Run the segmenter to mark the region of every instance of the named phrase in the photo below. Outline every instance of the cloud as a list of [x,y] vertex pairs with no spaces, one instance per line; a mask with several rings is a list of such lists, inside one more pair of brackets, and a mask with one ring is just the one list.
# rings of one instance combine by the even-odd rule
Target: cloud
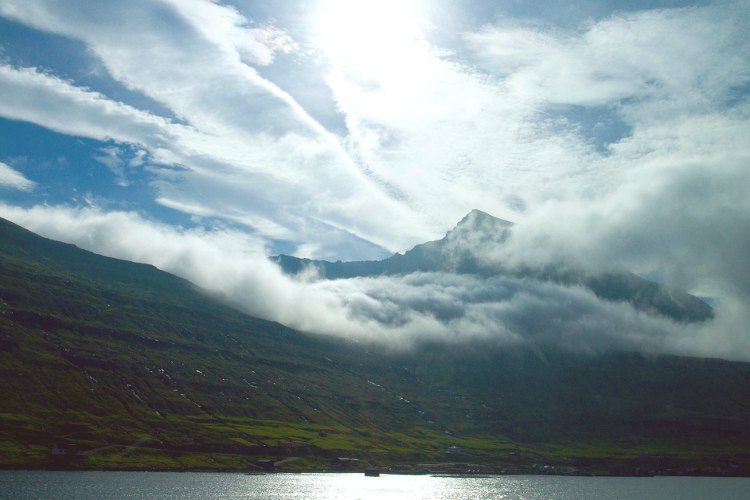
[[239,53],[242,60],[247,62],[264,66],[274,63],[275,52],[280,52],[288,54],[298,49],[297,45],[291,37],[285,32],[277,27],[268,26],[261,28],[256,28],[248,30],[248,36],[244,42],[238,48]]
[[16,189],[23,191],[28,191],[34,188],[35,183],[26,178],[19,172],[2,162],[0,162],[0,187]]
[[61,133],[105,141],[109,139],[132,143],[144,143],[152,148],[157,149],[164,144],[163,135],[166,129],[179,127],[164,119],[136,109],[130,106],[110,100],[100,93],[77,87],[57,77],[43,73],[34,68],[17,68],[7,65],[0,65],[0,84],[6,97],[0,104],[0,114],[7,118],[31,122]]
[[[77,87],[66,81],[31,68],[16,68],[0,65],[0,82],[8,99],[0,103],[0,114],[9,118],[29,121],[64,134],[87,137],[102,141],[113,140],[148,152],[151,163],[162,166],[149,170],[157,176],[153,183],[165,205],[180,209],[202,206],[214,216],[251,225],[253,220],[268,222],[252,228],[262,233],[269,223],[284,228],[284,233],[290,241],[305,245],[318,235],[328,235],[332,244],[318,252],[317,257],[333,257],[343,252],[382,256],[384,252],[375,245],[392,246],[393,238],[412,233],[411,217],[400,204],[390,199],[359,172],[336,143],[289,134],[277,139],[265,135],[223,134],[218,137],[196,127],[179,124],[107,98],[99,93]],[[387,214],[385,226],[364,216],[369,213]],[[117,159],[97,154],[98,158],[111,162]],[[117,171],[119,182],[123,182],[122,172]],[[365,240],[372,241],[376,244],[364,245]]]
[[252,57],[269,59],[268,45],[258,41],[244,25],[247,21],[234,9],[203,0],[192,0],[176,2],[145,1],[135,9],[129,1],[114,1],[93,6],[86,2],[71,2],[64,5],[49,1],[28,2],[9,0],[0,5],[0,14],[41,29],[83,40],[115,79],[166,105],[181,118],[216,133],[231,129],[280,135],[291,131],[302,134],[321,132],[319,126],[284,92],[241,61],[237,45],[247,52],[251,40],[263,51]]
[[108,147],[106,148],[100,148],[97,155],[94,156],[94,159],[106,166],[118,179],[117,184],[124,187],[128,185],[128,182],[126,178],[125,163],[121,157],[122,151],[116,147]]
[[[648,109],[643,103],[653,104],[655,100],[670,101],[673,107],[682,111],[715,105],[715,99],[733,87],[747,80],[746,68],[748,59],[739,49],[747,44],[743,35],[748,18],[747,10],[731,2],[727,5],[656,10],[616,15],[589,25],[577,32],[555,30],[545,26],[517,24],[510,20],[495,26],[490,25],[478,32],[465,34],[465,38],[474,51],[480,64],[493,74],[501,76],[514,94],[557,104],[592,106],[611,105],[627,99],[640,111]],[[646,117],[640,115],[631,117],[639,121]]]
[[[655,10],[611,17],[568,31],[509,20],[463,35],[471,53],[447,52],[420,42],[405,48],[386,66],[362,64],[367,74],[352,74],[345,65],[334,66],[328,79],[350,130],[351,149],[394,194],[419,211],[429,211],[435,219],[455,221],[474,207],[518,222],[553,202],[607,197],[655,154],[672,155],[673,164],[693,154],[717,154],[745,147],[736,133],[723,138],[715,132],[729,122],[743,127],[747,120],[748,46],[744,32],[748,14],[741,6],[720,4],[701,8]],[[621,132],[597,149],[588,130],[595,131],[595,122],[583,129],[573,114],[574,109],[590,110],[590,116],[622,122]]]
[[[348,128],[343,138],[325,131],[287,94],[245,62],[269,63],[274,51],[296,51],[291,35],[270,24],[257,25],[233,7],[205,1],[132,3],[115,1],[93,7],[85,3],[19,2],[9,0],[0,7],[2,14],[23,23],[84,41],[116,80],[166,105],[182,122],[174,123],[34,70],[5,67],[4,82],[19,100],[8,98],[2,115],[27,120],[67,133],[132,143],[147,149],[153,162],[179,169],[152,168],[157,200],[173,208],[201,207],[201,213],[249,225],[272,239],[283,233],[300,249],[325,258],[354,258],[404,250],[421,241],[437,237],[473,207],[519,222],[554,203],[611,196],[652,152],[685,156],[701,144],[705,151],[731,150],[737,145],[712,134],[712,117],[722,121],[729,102],[739,124],[747,120],[741,89],[748,79],[747,43],[741,31],[748,13],[737,4],[648,11],[611,17],[566,31],[505,20],[463,35],[467,46],[449,51],[426,42],[417,23],[394,43],[366,40],[336,49],[353,51],[343,58],[331,53],[321,67]],[[626,123],[629,135],[599,151],[567,111],[571,105],[597,110]],[[669,135],[674,127],[694,129],[678,143]],[[712,146],[704,138],[717,137]]]
[[725,316],[720,312],[718,322],[699,325],[678,324],[634,310],[627,304],[602,301],[583,288],[501,275],[489,278],[448,273],[413,273],[405,276],[332,280],[291,279],[264,257],[263,241],[235,231],[198,229],[184,230],[149,221],[131,212],[105,212],[91,208],[35,207],[27,210],[1,204],[0,214],[48,237],[61,239],[119,258],[149,263],[190,280],[248,313],[274,320],[303,331],[342,337],[361,342],[372,342],[398,349],[434,341],[462,343],[482,339],[506,345],[531,344],[595,353],[613,349],[720,356],[736,359],[750,359],[749,341],[731,329],[744,314],[733,305]]
[[[349,129],[343,140],[319,128],[290,97],[243,63],[236,45],[247,21],[234,10],[206,2],[178,2],[167,6],[148,2],[135,9],[128,3],[111,2],[99,7],[7,2],[4,14],[36,27],[84,40],[114,78],[162,103],[203,136],[180,141],[180,145],[238,170],[233,180],[261,168],[265,176],[252,178],[253,185],[267,184],[273,193],[276,178],[300,191],[310,189],[303,206],[285,197],[248,206],[239,203],[232,208],[239,212],[256,211],[265,206],[311,214],[324,223],[393,250],[404,250],[423,240],[436,237],[471,208],[482,208],[500,215],[526,203],[523,197],[532,197],[525,185],[550,186],[543,198],[558,181],[575,174],[586,161],[589,149],[570,134],[540,134],[528,126],[526,119],[534,113],[534,107],[505,93],[495,80],[473,70],[471,66],[444,58],[445,53],[413,36],[403,48],[390,47],[390,58],[377,65],[378,74],[367,75],[377,86],[370,88],[333,67],[328,80]],[[184,206],[211,205],[224,199],[191,190],[167,195]],[[196,171],[197,158],[185,162],[175,147],[161,149],[161,162],[183,163]],[[206,165],[200,178],[182,183],[181,187],[202,183],[215,167]],[[257,214],[285,226],[275,213]],[[329,248],[318,255],[331,255],[341,248]],[[323,250],[327,243],[320,238],[313,244]],[[316,233],[305,233],[300,242]],[[554,160],[555,171],[546,167]],[[289,154],[289,146],[300,154]]]
[[[103,139],[110,136],[148,148],[155,162],[187,168],[181,173],[163,177],[171,186],[163,198],[173,199],[182,206],[209,205],[220,216],[249,211],[297,233],[294,243],[305,245],[317,233],[305,230],[312,221],[371,242],[376,246],[395,247],[396,239],[412,238],[425,230],[415,230],[414,219],[422,219],[367,178],[348,155],[339,138],[326,132],[287,94],[242,61],[237,48],[239,38],[252,35],[243,17],[233,9],[208,2],[142,2],[136,10],[130,2],[109,2],[93,7],[83,2],[63,5],[52,2],[8,2],[0,5],[0,14],[32,26],[82,40],[115,79],[165,105],[183,122],[178,124],[105,98],[102,94],[87,90],[32,69],[3,68],[6,81],[19,100],[0,110],[4,116],[27,120],[61,132]],[[233,186],[244,185],[252,190],[243,197],[235,196],[233,206],[222,209],[229,198],[221,192],[191,189],[207,180],[231,191]],[[278,41],[281,35],[264,26],[264,37]],[[348,250],[344,247],[324,249],[321,257]],[[366,214],[383,214],[382,220],[372,221]],[[167,189],[167,183],[159,183],[159,188]],[[291,227],[297,220],[306,223]],[[320,240],[316,247],[325,248]]]

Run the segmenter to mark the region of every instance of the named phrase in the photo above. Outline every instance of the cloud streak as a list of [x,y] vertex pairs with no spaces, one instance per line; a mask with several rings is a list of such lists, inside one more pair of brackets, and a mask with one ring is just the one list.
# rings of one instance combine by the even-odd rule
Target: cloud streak
[[25,191],[31,190],[35,186],[34,182],[29,180],[20,173],[1,161],[0,163],[0,187],[10,188]]
[[[293,99],[246,64],[237,51],[237,39],[253,35],[241,29],[242,17],[234,10],[206,2],[181,2],[166,6],[160,2],[147,2],[136,10],[127,2],[111,2],[93,9],[83,4],[63,6],[52,3],[4,2],[1,13],[37,27],[84,40],[113,77],[170,108],[186,125],[178,124],[131,107],[30,68],[4,67],[5,82],[19,97],[1,111],[4,116],[31,121],[59,132],[136,143],[147,147],[157,163],[188,168],[181,173],[172,173],[157,185],[161,199],[171,199],[173,206],[210,206],[215,216],[237,220],[236,213],[253,213],[254,219],[285,227],[299,246],[322,247],[308,244],[315,234],[340,233],[337,242],[345,231],[380,246],[394,246],[394,239],[413,234],[414,221],[420,219],[369,181],[347,154],[340,139],[324,131]],[[368,213],[381,213],[391,222],[389,227],[363,216]],[[241,196],[227,196],[223,191],[237,190],[238,185],[250,191]],[[192,187],[218,185],[220,192]],[[320,255],[329,256],[342,249],[324,249]],[[102,19],[118,19],[117,25],[109,25]],[[374,245],[368,251],[383,254]],[[211,25],[229,30],[208,30]],[[160,29],[167,22],[170,29]]]
[[[9,98],[0,105],[0,113],[7,117],[31,122],[65,134],[133,144],[148,151],[160,202],[171,207],[203,207],[196,215],[210,215],[243,223],[271,238],[287,238],[299,244],[309,242],[315,234],[328,236],[329,241],[356,248],[357,242],[347,241],[343,233],[355,231],[364,238],[384,246],[392,244],[392,236],[375,222],[365,219],[363,214],[377,212],[393,220],[408,220],[409,216],[402,207],[373,186],[354,168],[336,144],[302,137],[292,134],[276,139],[262,135],[247,143],[244,136],[228,133],[217,136],[189,125],[180,124],[109,99],[104,96],[31,68],[15,68],[0,65],[0,82]],[[382,251],[360,243],[362,253],[382,256]],[[284,228],[270,233],[263,233],[267,227]],[[395,226],[405,233],[409,229],[398,222]],[[325,172],[316,173],[320,165],[325,165]],[[335,247],[322,255],[334,255]],[[128,180],[118,173],[121,184]],[[94,157],[103,158],[99,150]]]

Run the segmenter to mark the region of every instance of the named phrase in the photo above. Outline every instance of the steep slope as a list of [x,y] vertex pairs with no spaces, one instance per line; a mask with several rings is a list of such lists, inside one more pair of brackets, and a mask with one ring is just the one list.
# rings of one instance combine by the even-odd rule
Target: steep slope
[[[275,323],[249,317],[218,303],[187,282],[148,266],[103,257],[39,237],[0,219],[0,451],[0,467],[252,469],[260,458],[275,460],[298,457],[283,467],[305,469],[338,467],[358,462],[336,461],[336,457],[359,457],[360,463],[477,462],[493,469],[530,472],[534,463],[558,464],[567,471],[636,473],[647,470],[695,473],[701,467],[712,473],[750,474],[750,365],[746,363],[620,353],[592,357],[536,347],[510,349],[490,343],[424,345],[412,352],[386,352],[374,346],[330,341],[296,332]],[[450,446],[459,446],[461,454],[445,454]],[[53,445],[68,454],[50,455]]]
[[[133,466],[180,467],[193,465],[210,466],[208,459],[190,454],[221,453],[240,456],[236,466],[248,465],[259,455],[284,454],[291,443],[303,454],[349,454],[372,440],[359,432],[412,427],[419,414],[399,402],[393,392],[400,391],[401,378],[394,367],[379,364],[374,380],[388,379],[391,386],[387,390],[367,381],[373,370],[360,358],[361,349],[309,337],[274,323],[245,316],[212,300],[189,283],[148,266],[98,256],[71,246],[43,239],[3,220],[0,229],[0,371],[3,381],[0,434],[5,464],[47,463],[53,443],[72,442],[89,451],[112,446],[85,459],[90,466]],[[134,442],[148,454],[132,459],[121,450]]]
[[270,257],[288,274],[297,274],[310,267],[315,268],[322,279],[336,279],[437,271],[476,274],[487,276],[502,274],[558,283],[568,286],[581,286],[590,290],[602,300],[628,302],[635,308],[648,313],[662,315],[681,322],[701,322],[713,317],[712,308],[701,300],[683,291],[648,281],[632,273],[610,273],[593,275],[561,266],[546,266],[542,268],[508,269],[500,267],[481,258],[481,253],[505,242],[510,235],[513,224],[474,209],[441,239],[418,245],[403,254],[397,254],[380,261],[331,262],[297,258],[285,255]]

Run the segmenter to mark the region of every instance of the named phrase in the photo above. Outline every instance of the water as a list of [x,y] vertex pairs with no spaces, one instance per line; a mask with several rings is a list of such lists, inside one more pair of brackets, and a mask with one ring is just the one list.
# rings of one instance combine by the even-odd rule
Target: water
[[661,477],[649,478],[530,476],[499,476],[475,478],[389,475],[366,477],[362,474],[285,474],[251,475],[236,473],[106,472],[4,471],[0,471],[0,498],[5,499],[273,499],[287,498],[310,499],[468,499],[584,499],[588,498],[639,499],[750,499],[750,478]]

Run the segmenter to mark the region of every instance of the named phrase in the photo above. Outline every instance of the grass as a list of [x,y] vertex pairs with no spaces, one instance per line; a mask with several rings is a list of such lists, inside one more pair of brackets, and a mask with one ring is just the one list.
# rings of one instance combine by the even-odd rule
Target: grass
[[[187,282],[145,266],[108,259],[42,239],[0,222],[0,463],[0,467],[17,468],[256,470],[260,459],[283,461],[283,470],[327,470],[332,468],[464,461],[509,470],[531,471],[534,463],[555,463],[582,470],[610,471],[678,462],[682,468],[726,465],[728,459],[749,471],[745,456],[750,448],[750,369],[747,364],[671,357],[653,359],[626,353],[589,357],[547,351],[542,362],[536,351],[506,350],[494,345],[426,346],[409,353],[388,353],[377,348],[308,336],[268,321],[248,317],[207,297]],[[53,443],[88,451],[83,457],[56,459],[49,454]],[[360,458],[344,467],[336,457]],[[446,453],[451,446],[460,447],[460,453]]]

